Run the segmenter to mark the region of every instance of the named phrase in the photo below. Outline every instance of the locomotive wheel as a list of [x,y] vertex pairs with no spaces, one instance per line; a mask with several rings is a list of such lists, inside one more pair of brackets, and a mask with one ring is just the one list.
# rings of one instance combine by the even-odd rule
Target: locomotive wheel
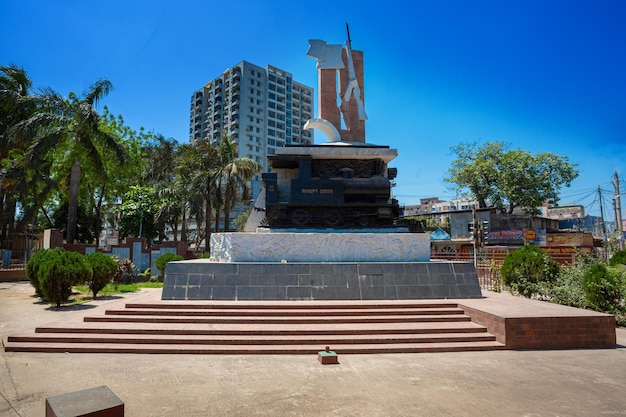
[[292,223],[296,225],[301,226],[308,224],[311,220],[311,215],[307,210],[303,209],[297,209],[293,211],[291,215],[291,219]]
[[358,217],[357,221],[358,225],[362,227],[366,227],[368,226],[370,222],[370,218],[368,216],[362,215]]
[[335,210],[331,210],[324,213],[323,218],[324,223],[329,226],[337,226],[341,224],[342,220],[341,216],[339,212]]

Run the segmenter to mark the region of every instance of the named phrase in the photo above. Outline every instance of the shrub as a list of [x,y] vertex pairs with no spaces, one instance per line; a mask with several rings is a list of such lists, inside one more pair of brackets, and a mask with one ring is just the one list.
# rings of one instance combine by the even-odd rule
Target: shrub
[[45,298],[40,286],[39,277],[39,270],[43,262],[56,256],[58,256],[58,253],[64,250],[63,248],[56,248],[54,249],[43,249],[36,252],[33,256],[28,262],[26,266],[25,272],[32,286],[34,287],[36,295],[40,298]]
[[619,309],[619,304],[621,300],[621,289],[622,279],[621,274],[617,269],[609,268],[603,264],[596,264],[589,268],[584,274],[582,283],[585,292],[588,305],[595,310],[614,313]]
[[113,259],[118,265],[118,270],[114,277],[115,284],[130,284],[135,282],[135,265],[131,260],[127,258],[121,259],[115,256],[114,255]]
[[620,250],[615,252],[612,256],[609,261],[609,265],[612,266],[616,266],[620,264],[622,265],[626,265],[626,250]]
[[44,297],[48,302],[55,303],[58,308],[62,303],[68,300],[72,291],[72,286],[86,282],[92,278],[92,269],[90,265],[82,254],[62,249],[54,252],[51,252],[41,264],[37,272],[40,287]]
[[564,305],[581,308],[587,308],[586,295],[582,283],[584,271],[590,267],[582,264],[569,265],[561,266],[559,275],[553,283],[547,290],[545,294],[551,302]]
[[501,270],[502,283],[507,286],[512,294],[516,292],[528,298],[532,297],[535,294],[540,294],[545,287],[556,280],[559,273],[559,266],[551,257],[533,245],[527,245],[507,255],[503,263]]
[[166,252],[157,258],[155,262],[156,267],[158,268],[162,277],[164,276],[165,268],[167,263],[173,261],[179,261],[184,260],[184,256],[178,255],[172,252]]
[[85,256],[85,258],[91,266],[93,272],[92,277],[87,283],[95,298],[97,297],[97,293],[105,287],[109,283],[110,283],[118,271],[118,264],[110,257],[99,252],[95,252]]

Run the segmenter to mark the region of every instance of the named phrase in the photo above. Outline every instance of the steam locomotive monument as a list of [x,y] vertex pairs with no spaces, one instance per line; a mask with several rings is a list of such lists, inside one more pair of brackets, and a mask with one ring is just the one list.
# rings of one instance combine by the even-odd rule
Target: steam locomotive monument
[[320,40],[310,40],[307,55],[316,60],[318,72],[318,117],[307,122],[303,129],[318,129],[330,140],[322,144],[287,145],[268,158],[270,172],[262,174],[262,189],[243,233],[216,233],[211,236],[211,259],[174,262],[167,265],[162,299],[241,300],[334,300],[386,299],[478,298],[482,296],[474,267],[471,263],[430,262],[430,235],[410,232],[397,224],[401,208],[391,194],[392,182],[398,172],[387,165],[397,156],[397,150],[365,142],[366,111],[364,99],[363,52],[352,50],[349,31],[344,45],[332,45]]

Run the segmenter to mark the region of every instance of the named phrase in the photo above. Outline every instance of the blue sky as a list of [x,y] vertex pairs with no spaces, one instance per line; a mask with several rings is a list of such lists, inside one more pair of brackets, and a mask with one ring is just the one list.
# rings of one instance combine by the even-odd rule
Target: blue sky
[[[26,69],[37,87],[50,87],[63,94],[83,91],[98,78],[106,77],[115,87],[103,102],[114,114],[122,114],[129,127],[146,129],[183,142],[188,140],[190,94],[228,68],[243,60],[262,66],[270,64],[291,72],[296,80],[316,88],[317,78],[314,60],[305,56],[309,39],[323,39],[332,44],[345,42],[345,22],[349,22],[353,49],[364,50],[367,142],[398,148],[399,157],[391,164],[399,169],[395,193],[402,204],[414,204],[424,197],[454,198],[443,180],[453,158],[449,147],[468,141],[502,141],[534,153],[551,152],[571,158],[581,173],[569,189],[563,189],[561,203],[581,203],[594,215],[600,210],[595,191],[599,185],[612,197],[612,174],[617,170],[626,190],[626,3],[620,0],[430,1],[391,2],[319,0],[315,2],[249,0],[211,1],[84,1],[4,0],[0,6],[0,65],[14,63]],[[324,135],[316,131],[316,142],[326,142]],[[608,201],[605,207],[612,216],[612,207]]]

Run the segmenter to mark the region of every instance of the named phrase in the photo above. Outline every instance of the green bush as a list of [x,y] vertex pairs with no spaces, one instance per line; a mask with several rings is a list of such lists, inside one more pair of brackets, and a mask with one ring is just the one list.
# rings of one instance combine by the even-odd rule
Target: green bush
[[43,262],[56,256],[58,256],[59,252],[64,251],[64,248],[56,248],[54,249],[43,249],[36,252],[33,256],[28,262],[26,266],[25,273],[31,284],[34,287],[36,295],[40,298],[45,298],[40,285],[39,278],[39,270]]
[[587,308],[586,295],[582,283],[584,272],[589,266],[582,264],[574,264],[572,265],[565,265],[560,267],[560,274],[547,290],[545,294],[549,301],[558,304],[581,308]]
[[86,282],[93,294],[93,297],[96,298],[99,291],[100,291],[108,284],[112,281],[118,271],[118,264],[111,257],[107,256],[100,252],[95,252],[85,256],[85,258],[90,265],[93,273],[91,279]]
[[179,261],[184,260],[184,257],[175,253],[171,252],[166,252],[157,258],[155,262],[156,267],[158,268],[162,277],[164,277],[165,268],[167,263],[173,261]]
[[599,263],[589,268],[584,274],[582,283],[585,292],[588,305],[594,310],[613,313],[619,310],[621,299],[623,277],[620,271],[613,268],[609,268],[605,265]]
[[89,281],[92,276],[92,269],[90,265],[82,254],[61,249],[50,253],[40,265],[37,272],[40,287],[45,300],[49,302],[55,303],[58,308],[64,302],[68,300],[72,292],[72,286]]
[[551,257],[533,245],[525,245],[525,246],[507,255],[503,263],[501,270],[501,275],[503,284],[508,287],[511,293],[518,293],[528,298],[540,293],[557,279],[559,272],[559,266]]
[[620,250],[615,252],[612,256],[609,261],[609,265],[612,266],[622,265],[626,265],[626,250]]

